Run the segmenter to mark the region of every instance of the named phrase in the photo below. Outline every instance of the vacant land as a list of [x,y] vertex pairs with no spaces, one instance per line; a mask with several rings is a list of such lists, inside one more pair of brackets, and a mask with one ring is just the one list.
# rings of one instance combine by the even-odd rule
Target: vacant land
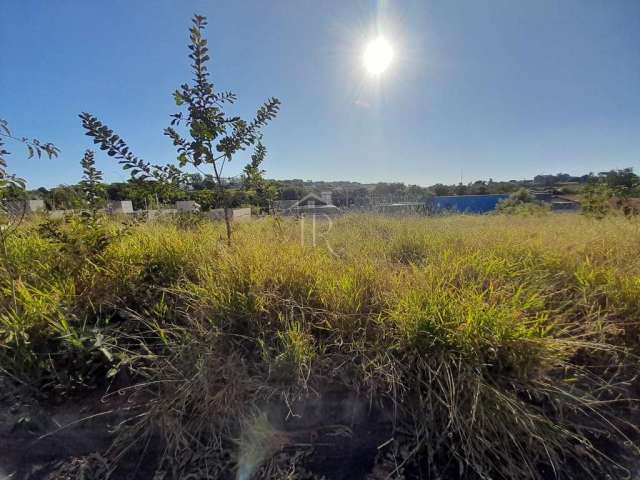
[[[29,223],[8,238],[0,280],[0,358],[4,387],[4,422],[16,423],[0,431],[0,441],[15,447],[1,468],[35,478],[105,478],[138,472],[138,478],[295,478],[577,478],[622,478],[638,457],[636,441],[640,304],[640,222],[616,217],[597,221],[573,215],[497,216],[486,217],[404,218],[353,216],[316,224],[315,237],[310,221],[264,220],[236,227],[233,246],[227,246],[223,226],[191,220],[152,224]],[[54,458],[38,455],[38,445],[53,440],[60,448]]]

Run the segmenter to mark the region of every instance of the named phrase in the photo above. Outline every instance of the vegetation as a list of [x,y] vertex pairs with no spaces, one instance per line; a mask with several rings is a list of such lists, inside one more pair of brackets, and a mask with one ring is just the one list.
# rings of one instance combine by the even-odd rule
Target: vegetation
[[261,167],[267,152],[263,144],[259,141],[256,146],[254,154],[251,157],[251,162],[245,166],[243,173],[243,182],[245,190],[255,192],[255,197],[257,205],[262,208],[265,208],[267,212],[271,212],[278,193],[275,182],[267,180],[264,176],[265,171]]
[[[367,207],[373,202],[426,202],[434,195],[452,195],[511,194],[523,189],[545,189],[559,195],[568,194],[586,196],[593,187],[605,189],[610,197],[610,208],[633,214],[637,213],[636,198],[640,197],[639,178],[630,168],[583,176],[579,182],[562,182],[569,175],[536,176],[534,180],[500,182],[492,181],[477,181],[464,185],[448,185],[438,184],[427,187],[397,183],[362,184],[357,182],[336,181],[268,180],[259,166],[253,168],[255,153],[239,178],[220,178],[224,186],[225,200],[230,207],[255,206],[268,211],[275,200],[298,200],[310,193],[318,195],[325,190],[333,193],[332,202],[339,207]],[[159,204],[170,205],[179,200],[195,200],[204,209],[223,208],[224,202],[220,195],[213,174],[183,174],[177,184],[168,183],[161,188],[154,182],[133,179],[127,182],[103,185],[109,200],[132,200],[135,209],[157,208]],[[27,192],[30,197],[43,199],[51,208],[72,209],[83,209],[83,195],[78,184],[47,189],[41,188]],[[260,179],[255,178],[255,171],[260,173]]]
[[[362,438],[376,443],[358,459],[383,478],[417,478],[417,474],[455,478],[576,478],[622,478],[627,455],[636,454],[634,420],[640,311],[640,264],[635,253],[640,237],[638,220],[612,216],[597,222],[576,214],[541,218],[496,216],[395,219],[355,216],[339,219],[316,248],[300,244],[300,223],[267,220],[237,226],[233,247],[226,246],[224,226],[206,223],[182,226],[171,223],[141,224],[98,244],[83,226],[72,221],[58,225],[58,236],[32,221],[8,240],[8,262],[0,265],[0,364],[14,385],[31,385],[51,397],[71,398],[90,389],[104,390],[115,378],[128,378],[121,391],[135,407],[105,458],[115,465],[130,446],[159,442],[157,478],[180,478],[205,472],[213,478],[283,478],[276,472],[294,472],[300,478],[318,478],[324,471],[314,463],[309,448],[345,447],[340,438]],[[338,398],[340,409],[324,409],[320,424],[304,424],[312,405]],[[346,404],[365,412],[346,421],[338,413]],[[105,226],[117,233],[119,225]]]
[[[238,116],[225,113],[225,106],[234,103],[237,98],[234,93],[226,91],[217,92],[209,79],[207,63],[210,59],[207,40],[202,36],[208,22],[204,16],[195,15],[190,32],[189,56],[194,77],[192,86],[186,83],[173,93],[176,105],[186,107],[186,116],[181,112],[172,115],[171,125],[163,133],[171,139],[178,152],[177,160],[180,168],[189,165],[199,170],[206,165],[212,169],[216,190],[223,203],[228,243],[231,243],[231,224],[226,192],[226,184],[222,176],[225,164],[241,151],[257,143],[255,157],[263,159],[266,152],[260,141],[261,137],[260,130],[268,124],[278,113],[280,102],[277,98],[272,98],[259,108],[254,119],[250,121],[243,120]],[[109,155],[118,158],[124,169],[130,170],[133,179],[144,180],[152,179],[162,190],[181,182],[182,172],[173,165],[160,166],[151,164],[133,155],[124,140],[114,133],[94,116],[84,112],[80,117],[88,135]],[[182,122],[187,127],[190,141],[183,137],[176,129]]]
[[40,158],[44,155],[51,159],[58,156],[59,150],[55,145],[49,142],[42,142],[37,139],[30,139],[26,137],[15,137],[9,129],[9,125],[6,120],[0,119],[0,200],[8,188],[13,187],[19,189],[23,189],[25,185],[25,181],[9,173],[6,157],[11,153],[5,147],[4,139],[7,139],[24,145],[27,150],[29,159],[35,156]]
[[[18,274],[11,261],[8,243],[21,225],[26,213],[24,208],[18,211],[8,208],[7,200],[13,198],[23,199],[26,195],[25,188],[25,180],[10,173],[7,161],[10,152],[5,149],[5,139],[22,144],[26,147],[29,159],[35,156],[40,158],[44,155],[50,159],[58,156],[60,151],[54,144],[24,137],[15,137],[11,132],[7,121],[0,118],[0,259],[3,265],[4,285],[2,286],[5,295],[9,296],[14,308],[13,314],[18,314],[17,292],[19,279]],[[5,371],[0,364],[0,374]],[[4,346],[0,342],[0,347]]]
[[584,189],[582,196],[581,208],[583,214],[596,218],[604,218],[611,210],[609,202],[613,195],[611,188],[605,184],[591,184]]
[[507,198],[498,203],[496,208],[497,212],[505,214],[538,215],[544,214],[549,212],[551,208],[536,200],[534,196],[526,189],[522,188],[513,193]]
[[[532,181],[489,182],[423,187],[393,183],[268,181],[262,168],[266,153],[261,131],[279,112],[280,100],[271,97],[249,122],[227,112],[237,96],[215,90],[207,69],[206,18],[196,15],[189,33],[193,78],[173,93],[179,111],[165,132],[177,150],[178,165],[154,165],[133,154],[126,142],[89,112],[80,115],[87,135],[132,174],[129,183],[105,185],[92,150],[87,150],[81,162],[84,176],[78,185],[28,193],[46,197],[54,205],[82,209],[81,214],[60,219],[35,216],[0,228],[0,391],[26,396],[28,403],[64,403],[89,408],[82,422],[115,412],[121,417],[108,427],[108,447],[54,459],[62,470],[48,478],[206,478],[223,479],[420,478],[469,479],[624,478],[638,455],[638,356],[640,352],[640,222],[632,215],[640,181],[630,168],[575,177],[566,174],[538,176]],[[509,215],[395,218],[349,214],[330,223],[268,217],[235,227],[233,244],[229,207],[247,202],[270,211],[276,196],[287,201],[328,189],[339,206],[358,207],[374,201],[424,201],[434,195],[512,193],[498,208]],[[134,199],[138,208],[191,197],[207,208],[224,207],[225,225],[208,222],[196,214],[126,225],[101,213],[107,198]],[[583,194],[583,215],[553,216],[530,192],[529,187]],[[24,182],[9,173],[0,141],[0,199],[25,196]],[[24,142],[30,155],[55,157],[59,150],[51,144],[12,136],[5,121],[0,121],[0,137]],[[224,168],[241,150],[255,149],[240,181],[222,177]],[[83,404],[92,391],[105,400],[117,393],[126,403],[104,412]],[[70,426],[60,426],[37,437],[38,441]],[[7,430],[0,415],[0,441]],[[133,454],[138,462],[131,467],[125,459]]]
[[83,178],[80,183],[86,202],[91,208],[94,217],[99,207],[104,207],[104,190],[102,184],[102,172],[95,167],[95,155],[93,151],[87,149],[81,161],[81,165],[83,169]]

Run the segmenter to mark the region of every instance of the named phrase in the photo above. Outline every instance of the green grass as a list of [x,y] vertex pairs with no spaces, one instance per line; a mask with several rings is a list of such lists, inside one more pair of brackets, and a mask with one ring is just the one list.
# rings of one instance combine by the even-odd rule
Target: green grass
[[[398,422],[411,426],[410,459],[434,470],[452,464],[469,478],[540,478],[551,470],[570,479],[580,469],[596,478],[621,472],[609,455],[612,445],[623,445],[633,434],[628,423],[634,395],[640,313],[640,221],[614,217],[598,221],[571,215],[383,219],[383,217],[349,216],[319,227],[314,248],[308,223],[304,244],[299,222],[266,220],[236,226],[233,248],[225,246],[223,225],[146,224],[134,226],[98,253],[45,238],[34,224],[23,228],[8,244],[10,264],[2,273],[0,307],[0,358],[3,370],[23,381],[66,393],[102,385],[119,370],[129,369],[138,381],[146,412],[127,434],[144,435],[159,430],[169,453],[198,448],[197,438],[231,439],[257,410],[274,403],[294,404],[333,390],[362,399],[374,408],[393,412]],[[607,444],[595,439],[603,435],[611,439]]]

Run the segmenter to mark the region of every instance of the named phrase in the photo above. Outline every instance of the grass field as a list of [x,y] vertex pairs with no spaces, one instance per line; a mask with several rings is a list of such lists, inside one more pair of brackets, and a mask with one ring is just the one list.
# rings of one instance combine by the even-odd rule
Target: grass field
[[[264,220],[236,226],[233,246],[227,248],[221,224],[179,222],[102,227],[98,234],[78,223],[60,227],[55,235],[35,223],[26,225],[10,238],[0,280],[0,366],[15,388],[33,388],[48,400],[79,402],[84,392],[123,388],[135,409],[131,419],[123,423],[106,458],[115,463],[127,449],[150,443],[161,445],[157,469],[170,479],[205,470],[214,478],[430,478],[618,478],[637,456],[637,355],[640,351],[640,222],[616,216],[597,221],[576,215],[399,218],[352,216],[316,225],[315,242],[310,221]],[[354,452],[365,473],[332,477],[316,458],[332,459],[328,443]]]

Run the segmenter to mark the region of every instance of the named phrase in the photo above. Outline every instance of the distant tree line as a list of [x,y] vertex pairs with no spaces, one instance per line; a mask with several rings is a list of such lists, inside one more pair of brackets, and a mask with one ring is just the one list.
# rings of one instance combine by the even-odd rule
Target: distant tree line
[[[311,193],[318,195],[326,190],[332,192],[333,203],[340,207],[365,207],[371,203],[400,202],[424,202],[433,196],[456,195],[511,194],[523,188],[543,190],[558,194],[585,194],[597,189],[597,197],[615,197],[620,200],[640,197],[640,177],[628,168],[575,177],[566,174],[548,175],[537,175],[533,180],[489,181],[478,181],[448,185],[439,183],[426,187],[395,182],[367,184],[345,181],[305,181],[300,179],[284,180],[267,180],[258,175],[249,167],[240,177],[223,179],[229,207],[254,206],[267,211],[274,200],[298,200]],[[161,185],[154,182],[131,179],[125,182],[118,182],[102,185],[104,200],[132,200],[135,209],[145,209],[172,204],[179,200],[195,200],[204,209],[222,208],[223,200],[212,176],[197,173],[184,174],[177,184]],[[83,209],[86,203],[81,184],[60,186],[49,189],[41,188],[27,192],[29,197],[43,199],[51,209]]]
[[604,185],[609,189],[609,196],[640,197],[640,180],[631,167],[623,169],[575,176],[563,173],[555,175],[536,175],[533,180],[486,181],[478,180],[470,183],[446,184],[439,183],[426,187],[401,183],[387,183],[363,184],[356,182],[336,181],[338,182],[291,180],[282,180],[275,182],[279,191],[279,198],[285,200],[297,200],[309,193],[318,194],[323,191],[331,191],[333,195],[333,203],[340,207],[348,206],[354,207],[367,205],[373,201],[380,202],[422,202],[433,196],[462,195],[511,194],[523,188],[548,191],[557,194],[580,194],[586,189],[596,185]]
[[[152,209],[171,205],[180,200],[195,200],[205,210],[223,207],[223,199],[218,190],[200,184],[195,187],[189,184],[184,184],[161,188],[153,182],[129,180],[125,182],[118,182],[101,184],[100,189],[103,196],[102,204],[106,205],[107,200],[131,200],[135,209]],[[72,185],[62,185],[48,189],[43,187],[26,192],[29,199],[43,199],[49,209],[82,209],[87,207],[87,202],[81,184]],[[254,205],[259,206],[260,202],[256,192],[243,189],[240,185],[235,186],[232,182],[228,182],[231,187],[227,191],[229,207],[234,208],[246,205]],[[13,196],[18,199],[18,194]]]

